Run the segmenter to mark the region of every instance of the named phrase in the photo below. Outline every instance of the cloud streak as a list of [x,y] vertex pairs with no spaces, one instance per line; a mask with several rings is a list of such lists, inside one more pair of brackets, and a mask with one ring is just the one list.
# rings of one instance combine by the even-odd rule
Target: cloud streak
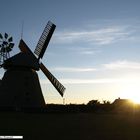
[[59,32],[55,35],[55,39],[54,39],[56,43],[66,44],[73,43],[88,43],[92,44],[103,45],[110,44],[116,42],[120,40],[124,40],[128,38],[131,33],[130,28],[129,31],[127,26],[115,26],[111,27],[112,26],[100,29],[89,29],[85,31],[86,30],[74,31],[65,31]]
[[120,70],[124,69],[127,70],[125,69],[130,70],[131,69],[136,70],[140,70],[140,63],[139,62],[135,62],[124,60],[120,61],[117,61],[106,64],[103,64],[103,65],[106,69],[113,70]]
[[87,47],[79,47],[79,45],[76,49],[76,47],[71,47],[68,49],[74,52],[72,53],[76,52],[77,53],[78,51],[79,54],[88,55],[94,55],[102,52],[100,51],[102,50],[100,50],[96,48],[96,49],[92,47],[88,46],[89,47],[85,46]]
[[[66,84],[121,84],[136,83],[140,82],[139,78],[98,78],[94,79],[60,79],[61,83]],[[48,84],[51,83],[47,81],[49,80],[43,80],[43,78],[40,82],[42,83],[40,84]]]
[[[103,65],[99,68],[83,68],[65,67],[59,67],[52,69],[52,71],[61,72],[72,72],[70,73],[76,72],[80,73],[87,72],[95,72],[95,71],[100,73],[101,72],[105,70],[119,70],[119,73],[123,71],[127,73],[130,70],[134,70],[132,71],[136,72],[136,70],[140,70],[140,63],[138,62],[129,61],[125,60],[119,60],[121,61],[117,61],[106,64],[101,64]],[[83,78],[83,80],[81,76],[81,78],[67,78],[59,79],[59,82],[60,80],[62,84],[124,84],[128,83],[131,84],[140,83],[140,74],[136,73],[136,76],[133,72],[132,76],[130,73],[127,75],[122,76],[124,77],[114,77],[114,75],[113,74],[111,78],[106,78],[106,76],[101,77],[103,78],[99,78],[91,79],[90,77],[88,78]],[[46,84],[50,83],[49,81],[45,79],[41,79],[41,84]]]
[[67,84],[105,84],[112,83],[116,83],[121,81],[121,79],[62,79],[62,81],[61,79],[62,83]]
[[52,68],[52,71],[63,72],[92,72],[97,70],[94,68],[82,68],[68,67],[55,67],[57,68]]

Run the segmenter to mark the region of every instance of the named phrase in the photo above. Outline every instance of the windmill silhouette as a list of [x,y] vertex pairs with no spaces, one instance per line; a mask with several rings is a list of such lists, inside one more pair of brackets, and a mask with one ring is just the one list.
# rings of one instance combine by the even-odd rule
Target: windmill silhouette
[[45,103],[41,88],[38,76],[36,71],[40,70],[41,69],[42,71],[53,85],[63,98],[63,96],[65,89],[65,88],[53,75],[45,66],[43,63],[39,63],[40,58],[43,58],[45,52],[53,33],[56,27],[51,21],[49,21],[46,26],[41,36],[35,49],[34,53],[32,52],[23,40],[24,39],[21,39],[19,44],[19,48],[21,52],[6,60],[4,62],[1,66],[7,71],[5,72],[0,85],[0,106],[7,107],[25,108],[28,107],[34,108],[38,107],[42,107],[46,104]]
[[10,51],[12,51],[13,46],[14,48],[13,38],[8,36],[7,32],[6,34],[5,32],[4,37],[0,32],[0,67],[2,63],[3,64],[6,59],[10,58]]

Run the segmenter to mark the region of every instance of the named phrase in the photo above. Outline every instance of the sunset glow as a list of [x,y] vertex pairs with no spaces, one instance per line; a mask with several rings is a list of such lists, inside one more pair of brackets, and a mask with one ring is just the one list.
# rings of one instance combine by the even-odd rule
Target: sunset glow
[[121,91],[120,89],[120,94],[121,98],[129,99],[135,103],[136,103],[140,104],[140,86],[137,82],[137,84],[128,84],[122,87]]
[[124,88],[124,90],[122,90],[122,91],[121,95],[122,93],[122,98],[129,99],[133,101],[135,103],[140,103],[140,89],[138,87],[132,86],[130,87]]

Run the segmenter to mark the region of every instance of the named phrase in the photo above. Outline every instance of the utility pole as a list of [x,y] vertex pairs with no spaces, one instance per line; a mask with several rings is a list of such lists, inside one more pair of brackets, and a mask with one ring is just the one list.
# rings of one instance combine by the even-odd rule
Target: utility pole
[[63,98],[63,105],[65,105],[65,98]]

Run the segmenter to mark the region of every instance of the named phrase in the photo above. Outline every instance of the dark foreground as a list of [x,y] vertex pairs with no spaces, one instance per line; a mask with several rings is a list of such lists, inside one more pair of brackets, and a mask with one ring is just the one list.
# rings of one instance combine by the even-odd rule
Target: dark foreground
[[44,140],[140,140],[140,115],[131,113],[132,114],[106,114],[84,113],[22,113],[20,112],[14,113],[1,112],[0,115],[0,135],[23,135],[24,139],[30,139],[35,140],[33,139]]

